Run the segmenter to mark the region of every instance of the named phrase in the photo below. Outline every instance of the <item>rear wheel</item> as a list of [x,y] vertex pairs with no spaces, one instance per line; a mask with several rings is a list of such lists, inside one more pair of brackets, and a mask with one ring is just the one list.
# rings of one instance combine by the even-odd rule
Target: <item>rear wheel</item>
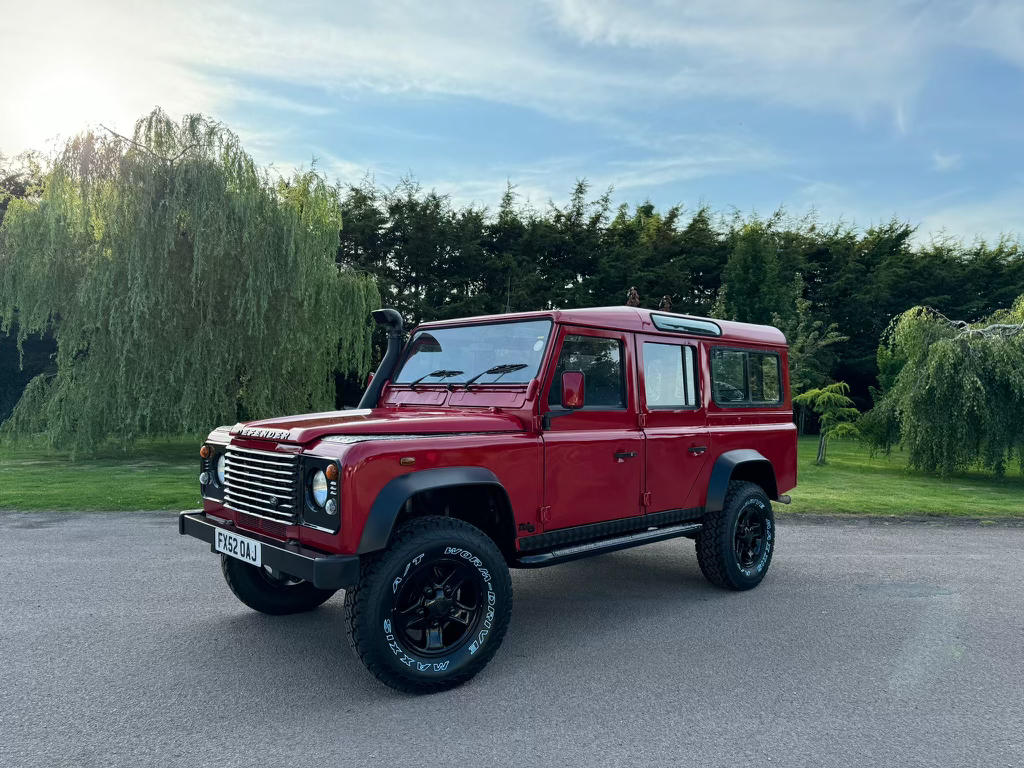
[[330,598],[337,590],[325,590],[314,587],[311,583],[293,578],[280,572],[275,573],[265,566],[257,567],[222,554],[221,559],[222,572],[229,587],[238,599],[254,610],[271,615],[281,615],[308,611],[317,607]]
[[751,482],[736,481],[730,484],[722,510],[707,516],[696,540],[696,547],[699,565],[706,578],[715,585],[734,590],[745,590],[757,586],[764,577],[770,565],[775,543],[775,527],[771,502],[762,488]]
[[495,544],[482,531],[460,520],[442,517],[427,517],[411,520],[397,531],[389,548],[365,564],[358,588],[346,591],[347,626],[350,642],[370,672],[387,685],[405,692],[430,693],[448,689],[466,682],[486,665],[499,647],[510,620],[512,596],[511,581],[506,562]]

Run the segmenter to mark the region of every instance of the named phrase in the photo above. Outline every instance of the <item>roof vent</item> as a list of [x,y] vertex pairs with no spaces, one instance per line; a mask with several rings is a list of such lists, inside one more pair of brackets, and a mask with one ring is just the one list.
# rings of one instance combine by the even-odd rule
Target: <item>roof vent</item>
[[710,321],[655,313],[651,313],[651,319],[656,328],[665,331],[710,336],[722,336],[722,330],[716,323]]

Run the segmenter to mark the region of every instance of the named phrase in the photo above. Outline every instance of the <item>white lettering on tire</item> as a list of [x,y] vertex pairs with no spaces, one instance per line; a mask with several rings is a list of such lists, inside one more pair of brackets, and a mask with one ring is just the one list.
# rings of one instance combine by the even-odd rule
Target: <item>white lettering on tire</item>
[[[457,547],[446,547],[443,554],[449,556],[457,556],[467,561],[477,569],[487,586],[487,610],[482,623],[482,628],[475,639],[467,648],[470,655],[474,655],[483,645],[490,633],[496,612],[495,608],[497,600],[489,570],[485,568],[482,560],[470,551]],[[445,672],[449,667],[452,660],[446,659],[440,662],[422,663],[412,658],[404,650],[395,637],[390,619],[385,619],[383,623],[385,641],[400,662],[411,669],[421,672]],[[425,557],[425,553],[421,553],[407,563],[400,576],[395,578],[392,585],[393,594],[397,593],[398,587],[413,566],[420,564]]]

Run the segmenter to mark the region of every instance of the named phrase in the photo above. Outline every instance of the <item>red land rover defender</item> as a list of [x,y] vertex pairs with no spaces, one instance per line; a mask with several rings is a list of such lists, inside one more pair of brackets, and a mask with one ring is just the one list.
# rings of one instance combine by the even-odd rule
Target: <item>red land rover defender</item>
[[416,328],[404,349],[401,317],[392,309],[377,310],[373,318],[388,329],[388,349],[357,410],[312,414],[218,427],[200,449],[203,510],[181,513],[178,530],[212,544],[229,587],[245,605],[268,614],[310,611],[344,588],[347,632],[356,652],[376,678],[402,691],[433,692],[464,683],[496,653],[508,626],[513,601],[509,568],[540,567],[676,537],[694,538],[700,570],[715,585],[739,591],[757,586],[770,566],[775,534],[771,500],[785,503],[796,482],[796,431],[792,422],[785,337],[775,328],[683,316],[626,306],[502,315],[429,323]]

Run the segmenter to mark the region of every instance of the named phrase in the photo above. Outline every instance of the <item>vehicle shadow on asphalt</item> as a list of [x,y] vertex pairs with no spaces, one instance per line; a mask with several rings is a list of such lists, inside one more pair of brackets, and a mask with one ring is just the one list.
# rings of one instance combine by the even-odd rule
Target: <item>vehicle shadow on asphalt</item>
[[[521,662],[556,664],[570,651],[566,638],[583,633],[589,645],[629,645],[639,641],[625,626],[652,626],[710,600],[736,599],[738,595],[711,587],[701,576],[691,547],[677,548],[654,558],[649,553],[623,552],[566,564],[557,568],[513,571],[515,603],[511,625],[501,650],[482,675],[499,679],[514,674],[512,667]],[[404,696],[379,684],[369,675],[347,642],[342,592],[311,613],[279,617],[260,615],[237,604],[225,589],[221,599],[211,600],[203,616],[182,629],[182,642],[193,642],[199,632],[212,648],[231,649],[210,661],[207,670],[190,670],[211,687],[222,687],[236,677],[247,681],[249,696],[285,701],[304,701],[313,707],[340,712],[366,702]],[[608,620],[614,611],[617,621]]]

